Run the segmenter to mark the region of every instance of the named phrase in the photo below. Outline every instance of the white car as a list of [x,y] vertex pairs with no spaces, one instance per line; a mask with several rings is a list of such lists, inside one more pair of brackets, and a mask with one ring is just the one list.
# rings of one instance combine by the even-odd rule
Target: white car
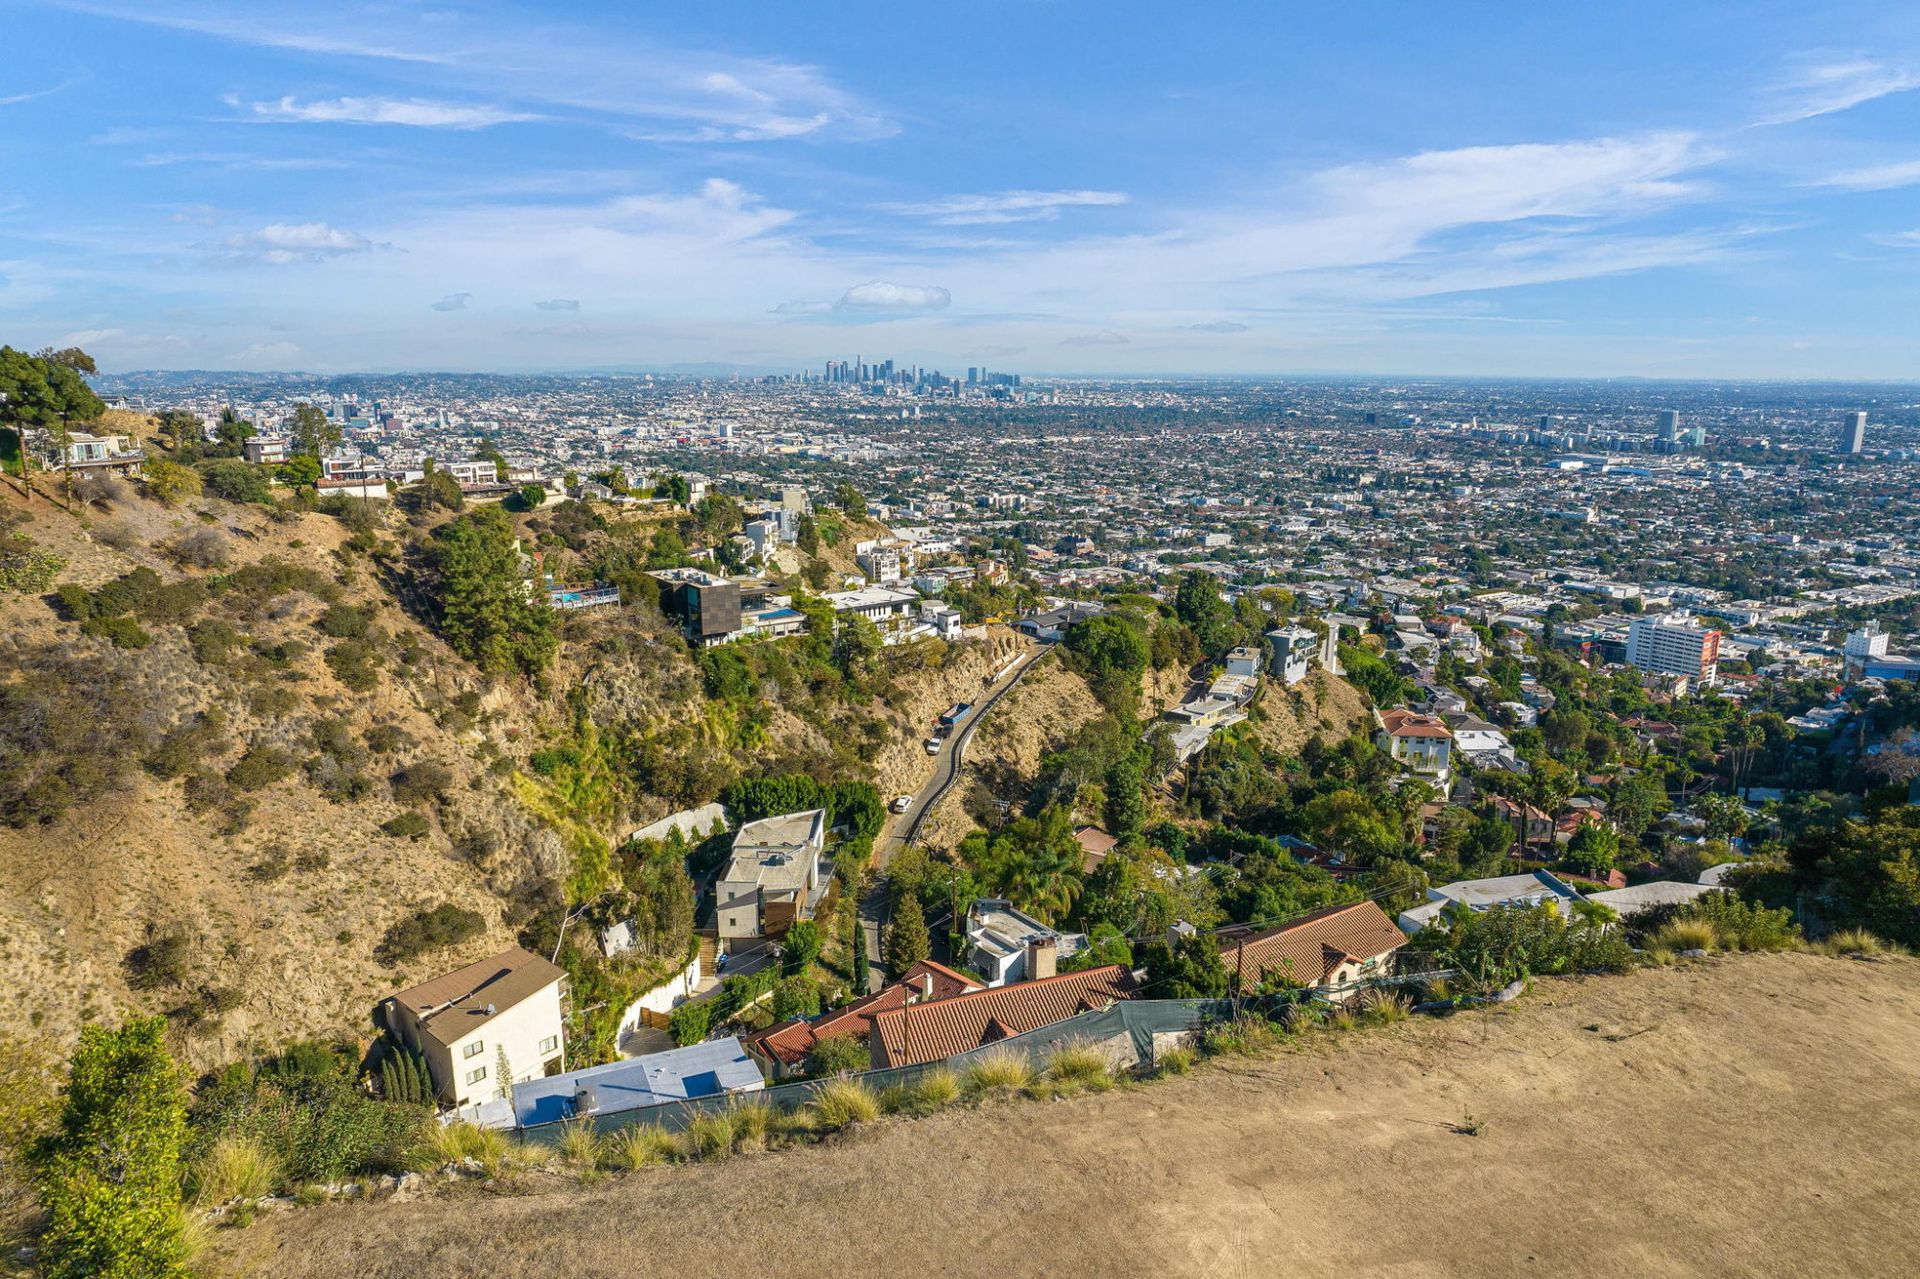
[[907,812],[913,804],[913,797],[908,795],[901,795],[893,800],[890,806],[892,812],[897,814]]
[[927,740],[923,743],[927,753],[931,755],[938,754],[942,745],[942,740],[936,736]]

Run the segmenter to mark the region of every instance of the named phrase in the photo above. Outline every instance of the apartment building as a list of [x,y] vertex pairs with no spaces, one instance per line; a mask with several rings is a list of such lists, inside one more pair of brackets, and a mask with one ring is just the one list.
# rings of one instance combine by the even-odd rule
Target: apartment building
[[1717,680],[1717,664],[1722,632],[1698,626],[1690,615],[1662,615],[1637,619],[1630,625],[1625,656],[1628,664],[1651,673],[1682,676],[1703,685],[1713,685]]
[[438,1100],[447,1105],[458,1106],[504,1097],[514,1084],[565,1069],[563,1004],[567,994],[565,971],[546,960],[516,947],[395,994],[382,1004],[385,1024],[398,1041],[425,1058]]

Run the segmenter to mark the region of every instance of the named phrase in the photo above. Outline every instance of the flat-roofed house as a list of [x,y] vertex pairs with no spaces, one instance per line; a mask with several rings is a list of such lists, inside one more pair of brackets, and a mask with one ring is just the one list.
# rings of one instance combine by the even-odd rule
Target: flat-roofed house
[[721,944],[782,935],[794,922],[810,918],[824,889],[821,868],[825,833],[825,810],[816,809],[743,823],[734,838],[729,862],[717,885],[716,924]]
[[[546,960],[516,947],[392,995],[382,1006],[387,1027],[401,1043],[425,1057],[438,1099],[450,1107],[501,1097],[516,1082],[540,1078],[564,1068],[564,1002],[567,992],[565,971]],[[510,1078],[499,1077],[503,1054]]]

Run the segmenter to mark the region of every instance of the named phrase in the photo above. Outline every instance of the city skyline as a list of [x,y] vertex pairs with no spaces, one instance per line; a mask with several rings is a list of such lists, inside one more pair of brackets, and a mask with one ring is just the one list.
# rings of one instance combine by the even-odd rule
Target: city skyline
[[818,16],[726,5],[634,23],[612,6],[574,6],[564,19],[489,4],[405,11],[5,3],[15,53],[0,94],[0,313],[16,345],[85,345],[107,370],[576,370],[704,364],[796,372],[858,349],[960,375],[968,365],[1051,374],[1911,379],[1920,320],[1905,302],[1920,266],[1920,43],[1897,5],[1853,4],[1813,14],[1787,6],[1676,6],[1616,19],[1481,6],[1439,13],[1401,4],[1354,12],[1220,4],[1181,24],[1146,6],[990,6],[956,21],[856,4]]

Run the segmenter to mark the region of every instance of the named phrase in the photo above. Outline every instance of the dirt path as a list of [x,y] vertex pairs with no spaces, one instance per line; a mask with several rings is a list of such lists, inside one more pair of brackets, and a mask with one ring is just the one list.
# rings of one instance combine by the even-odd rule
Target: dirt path
[[[219,1236],[226,1272],[282,1276],[704,1276],[993,1275],[1364,1276],[1888,1276],[1913,1274],[1920,1224],[1920,961],[1855,962],[1798,955],[1721,960],[1622,979],[1546,983],[1511,1009],[1325,1039],[1270,1059],[1215,1063],[1188,1077],[1118,1094],[1047,1104],[1029,1102],[876,1125],[833,1145],[508,1197],[480,1192],[416,1203],[337,1206],[297,1212]],[[1485,1124],[1480,1137],[1453,1130],[1468,1113]]]

